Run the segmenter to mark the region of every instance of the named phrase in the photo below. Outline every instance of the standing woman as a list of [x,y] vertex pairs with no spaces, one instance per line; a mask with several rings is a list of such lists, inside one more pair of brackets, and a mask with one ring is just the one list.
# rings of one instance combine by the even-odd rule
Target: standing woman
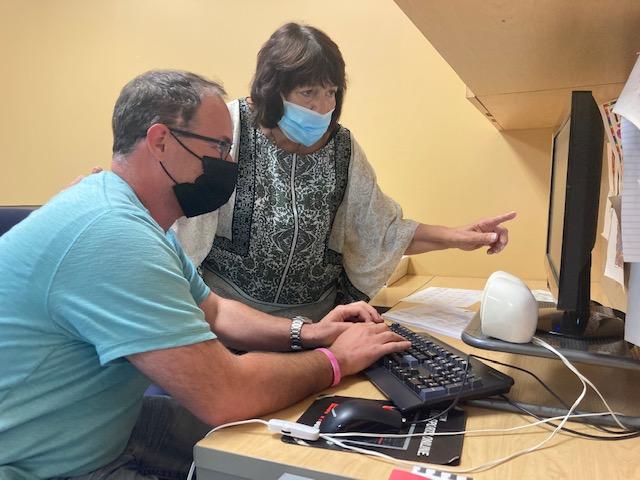
[[259,52],[250,98],[237,100],[228,104],[234,126],[232,155],[239,165],[236,189],[229,202],[216,212],[198,217],[180,219],[174,226],[182,245],[197,265],[201,265],[204,281],[219,295],[238,300],[260,310],[283,316],[302,315],[318,321],[337,304],[369,299],[381,288],[403,255],[455,247],[466,251],[489,245],[489,253],[498,253],[508,242],[507,230],[499,224],[516,216],[514,212],[461,228],[425,225],[403,217],[401,207],[381,191],[376,182],[376,176],[363,151],[349,130],[338,123],[346,90],[345,64],[337,45],[325,34],[314,27],[288,23],[275,31]]

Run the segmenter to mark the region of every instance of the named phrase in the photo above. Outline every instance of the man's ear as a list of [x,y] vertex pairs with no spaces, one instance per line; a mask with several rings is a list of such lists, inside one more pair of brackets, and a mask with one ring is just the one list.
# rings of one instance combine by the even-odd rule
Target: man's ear
[[168,137],[171,133],[166,125],[157,123],[148,128],[145,141],[147,148],[152,155],[161,158],[164,154]]

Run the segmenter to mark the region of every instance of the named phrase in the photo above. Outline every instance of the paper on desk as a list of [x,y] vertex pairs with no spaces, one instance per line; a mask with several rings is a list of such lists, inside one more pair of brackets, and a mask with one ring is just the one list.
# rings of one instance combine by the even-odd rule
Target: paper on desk
[[441,334],[460,339],[463,331],[475,313],[440,303],[433,303],[431,304],[423,304],[407,307],[396,308],[387,312],[382,315],[385,319],[391,320],[421,329]]
[[400,300],[402,301],[416,303],[423,303],[427,304],[434,303],[443,304],[452,307],[457,307],[466,308],[480,301],[482,294],[482,290],[457,289],[453,288],[433,287],[419,291]]

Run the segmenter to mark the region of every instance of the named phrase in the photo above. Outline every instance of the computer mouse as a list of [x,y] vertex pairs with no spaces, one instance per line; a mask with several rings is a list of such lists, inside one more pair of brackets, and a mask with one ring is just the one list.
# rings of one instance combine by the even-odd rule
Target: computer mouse
[[524,282],[517,277],[506,272],[498,271],[492,274],[487,281],[482,296],[480,310],[481,329],[483,334],[498,339],[514,343],[526,343],[530,342],[536,330],[538,319],[538,306],[534,296]]
[[319,428],[321,433],[347,433],[351,432],[374,433],[398,433],[404,424],[404,420],[401,413],[394,408],[382,405],[374,401],[363,399],[350,399],[342,402],[333,408],[330,412],[326,414],[321,423]]

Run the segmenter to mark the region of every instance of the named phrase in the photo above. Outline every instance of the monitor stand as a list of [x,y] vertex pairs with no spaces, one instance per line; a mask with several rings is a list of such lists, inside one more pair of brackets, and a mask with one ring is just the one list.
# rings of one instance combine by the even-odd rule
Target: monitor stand
[[[594,307],[593,320],[585,331],[596,333],[598,335],[579,335],[561,334],[553,331],[553,323],[554,315],[549,315],[550,311],[558,312],[554,309],[540,309],[543,331],[536,331],[537,336],[556,348],[570,360],[580,362],[605,366],[640,370],[640,357],[634,354],[628,343],[624,341],[622,332],[620,328],[621,321],[612,320],[611,316],[598,313],[599,309],[607,309],[607,307]],[[483,349],[551,358],[557,358],[553,353],[542,347],[529,343],[521,344],[508,342],[492,338],[482,333],[478,312],[473,318],[462,334],[462,340],[471,346]],[[603,335],[604,331],[613,335]]]
[[587,341],[591,340],[600,339],[606,342],[624,342],[624,313],[617,311],[594,302],[590,303],[585,316],[589,316],[584,323],[576,312],[558,310],[554,308],[540,308],[539,312],[537,330],[536,334],[547,334]]
[[[562,312],[548,308],[541,308],[538,328],[544,331],[536,331],[535,335],[556,348],[571,361],[610,367],[640,370],[640,358],[624,339],[620,326],[624,327],[624,323],[614,315],[610,315],[611,308],[596,306],[592,306],[593,313],[583,335],[560,334],[556,331]],[[489,337],[482,333],[479,313],[476,314],[462,334],[462,340],[473,347],[490,350],[558,359],[551,351],[532,343],[520,344],[507,342]],[[491,398],[466,401],[466,404],[477,407],[521,412],[505,400]],[[527,404],[523,406],[533,413],[542,416],[560,416],[566,414],[566,408]],[[640,427],[640,417],[626,416],[623,424],[636,429]],[[590,421],[604,425],[613,425],[611,417],[595,417]]]

